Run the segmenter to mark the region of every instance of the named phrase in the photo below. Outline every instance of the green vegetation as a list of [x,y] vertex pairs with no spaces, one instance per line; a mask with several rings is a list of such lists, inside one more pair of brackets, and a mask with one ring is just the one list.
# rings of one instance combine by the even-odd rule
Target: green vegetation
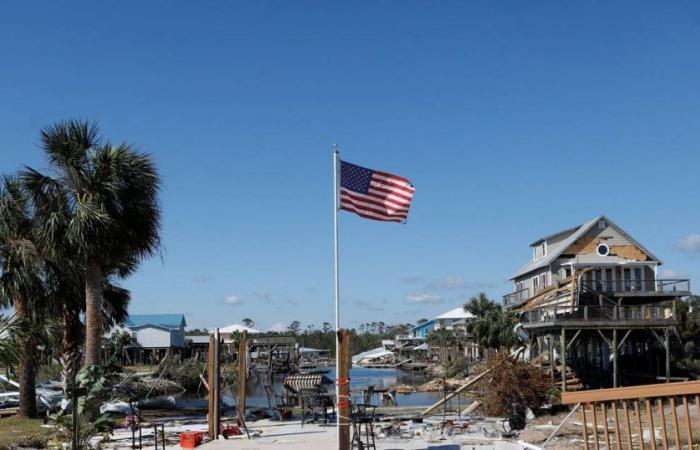
[[501,305],[489,299],[485,293],[481,293],[477,296],[473,297],[464,305],[464,309],[476,317],[469,321],[466,327],[468,332],[478,344],[487,349],[498,350],[507,350],[514,346],[517,342],[517,338],[514,332],[514,328],[517,323],[516,317],[511,313],[503,309]]
[[161,374],[164,379],[173,381],[185,389],[189,392],[196,392],[201,383],[200,374],[204,374],[205,363],[193,359],[181,361],[180,356],[176,356],[168,358],[158,366],[157,374]]
[[[101,414],[100,409],[101,405],[108,401],[121,398],[119,393],[115,392],[112,388],[119,382],[119,370],[114,366],[99,366],[93,365],[84,367],[77,373],[75,381],[76,391],[72,400],[76,402],[77,414],[78,448],[86,448],[90,439],[102,431],[111,431],[114,427],[114,423],[108,414]],[[69,430],[72,429],[74,418],[70,409],[58,413],[52,417],[58,424]],[[122,393],[121,397],[127,396]]]
[[0,450],[9,450],[19,448],[45,448],[48,441],[55,437],[60,433],[54,428],[43,426],[43,421],[38,419],[31,419],[15,417],[0,419]]
[[[17,174],[3,176],[0,182],[0,308],[14,307],[16,322],[23,332],[14,334],[20,357],[16,369],[10,364],[11,374],[20,384],[20,416],[37,417],[34,390],[37,367],[37,347],[41,345],[58,349],[64,391],[84,352],[87,364],[100,364],[103,326],[122,323],[126,317],[130,296],[128,291],[115,285],[115,280],[130,275],[144,259],[159,249],[159,212],[158,197],[159,178],[153,162],[148,155],[136,151],[127,144],[114,145],[102,139],[95,124],[85,121],[68,121],[51,126],[41,131],[41,146],[45,153],[50,171],[46,174],[28,167]],[[9,353],[0,349],[0,359]],[[85,328],[80,318],[85,315]]]
[[680,372],[695,378],[700,377],[700,296],[691,296],[687,301],[676,303],[677,313],[680,321],[679,330],[680,344],[676,350],[675,366]]

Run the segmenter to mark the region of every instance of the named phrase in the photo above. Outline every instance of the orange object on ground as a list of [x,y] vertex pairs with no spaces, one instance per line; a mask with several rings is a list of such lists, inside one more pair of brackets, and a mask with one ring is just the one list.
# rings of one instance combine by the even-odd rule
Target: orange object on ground
[[180,446],[183,448],[194,448],[200,445],[202,442],[204,434],[203,432],[180,432]]

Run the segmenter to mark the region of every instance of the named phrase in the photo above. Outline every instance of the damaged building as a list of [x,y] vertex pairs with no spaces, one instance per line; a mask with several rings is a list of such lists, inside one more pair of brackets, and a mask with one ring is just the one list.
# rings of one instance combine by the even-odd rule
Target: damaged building
[[592,387],[612,387],[671,380],[672,347],[677,340],[679,320],[676,305],[691,293],[689,279],[662,279],[658,276],[661,260],[607,217],[599,216],[586,223],[539,239],[531,244],[532,259],[513,275],[513,292],[504,296],[504,306],[517,315],[528,341],[528,357],[550,373],[564,391]]

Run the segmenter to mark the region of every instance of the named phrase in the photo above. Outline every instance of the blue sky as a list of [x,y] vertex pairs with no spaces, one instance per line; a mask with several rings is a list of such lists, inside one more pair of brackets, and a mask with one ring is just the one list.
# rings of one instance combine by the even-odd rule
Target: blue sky
[[191,326],[224,326],[250,316],[262,329],[300,319],[303,325],[333,321],[332,270],[331,144],[338,142],[344,160],[410,177],[417,189],[408,225],[371,222],[345,213],[341,214],[342,324],[353,327],[364,321],[411,322],[455,307],[481,289],[496,299],[509,290],[508,277],[531,256],[527,245],[538,237],[605,213],[665,261],[666,274],[699,278],[700,263],[700,211],[697,207],[700,129],[700,5],[692,2],[352,2],[133,2],[6,4],[0,17],[0,172],[12,172],[24,164],[46,167],[37,142],[40,128],[60,119],[75,117],[97,119],[106,135],[115,141],[128,140],[154,156],[163,175],[163,257],[146,262],[139,273],[122,283],[133,291],[133,313],[184,312]]

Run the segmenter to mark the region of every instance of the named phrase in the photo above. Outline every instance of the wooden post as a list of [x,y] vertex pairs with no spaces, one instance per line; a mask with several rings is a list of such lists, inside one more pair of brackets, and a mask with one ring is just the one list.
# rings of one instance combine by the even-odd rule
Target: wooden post
[[246,393],[247,363],[247,332],[243,331],[240,336],[238,358],[239,367],[238,374],[238,397],[237,401],[238,405],[238,413],[243,422],[240,423],[245,423]]
[[561,376],[562,380],[562,392],[566,392],[566,380],[567,376],[566,367],[566,341],[565,330],[566,329],[562,328],[561,333],[561,343],[560,341],[561,348],[560,352],[561,364],[561,368],[562,374]]
[[554,382],[555,378],[555,361],[554,354],[553,335],[549,334],[547,337],[549,357],[550,369],[550,376],[553,382]]
[[217,327],[214,333],[213,373],[214,377],[213,381],[214,405],[214,437],[211,439],[217,439],[221,428],[221,398],[220,375],[220,363],[221,359],[220,354],[221,346],[219,330]]
[[214,367],[215,337],[211,334],[209,341],[207,366],[208,380],[208,435],[210,439],[216,439],[214,420],[215,399],[214,384]]
[[339,450],[351,450],[350,413],[350,395],[349,374],[351,365],[350,354],[350,337],[349,330],[345,329],[340,329],[337,336],[339,347],[339,372],[337,375],[337,385],[339,401],[337,410],[339,425]]
[[618,346],[617,337],[617,329],[613,329],[612,334],[612,346],[613,370],[613,387],[617,388],[619,383],[618,376],[618,357],[617,344]]
[[665,359],[666,379],[666,383],[670,382],[671,371],[670,352],[670,335],[669,330],[667,327],[665,330],[664,342],[665,350],[666,361]]

